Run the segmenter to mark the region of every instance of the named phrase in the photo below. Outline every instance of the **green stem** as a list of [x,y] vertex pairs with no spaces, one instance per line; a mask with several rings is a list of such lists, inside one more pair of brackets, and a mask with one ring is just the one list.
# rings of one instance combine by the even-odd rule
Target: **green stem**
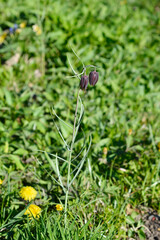
[[75,137],[74,134],[75,136],[76,122],[77,116],[78,106],[79,98],[80,88],[78,91],[77,97],[76,110],[75,108],[74,123],[73,130],[72,139],[71,146],[69,154],[68,165],[68,169],[67,184],[67,189],[65,199],[65,228],[67,225],[67,207],[68,199],[69,187],[70,179],[71,165],[71,161],[73,149],[74,141],[75,141]]

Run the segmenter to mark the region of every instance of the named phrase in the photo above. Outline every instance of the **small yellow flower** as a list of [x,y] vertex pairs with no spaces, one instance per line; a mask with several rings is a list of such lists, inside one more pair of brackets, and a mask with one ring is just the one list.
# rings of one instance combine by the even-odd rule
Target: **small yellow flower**
[[132,135],[132,129],[129,129],[128,132],[129,135]]
[[6,39],[2,36],[0,36],[0,43],[1,45],[4,41]]
[[41,209],[40,207],[34,204],[31,204],[25,212],[24,215],[28,215],[30,219],[31,218],[33,217],[36,218],[36,217],[39,218],[40,217]]
[[0,185],[2,185],[3,184],[3,180],[1,178],[0,180]]
[[63,210],[63,206],[61,204],[57,204],[56,207],[57,211],[62,211]]
[[7,35],[7,32],[4,32],[0,37],[0,43],[1,45],[4,41]]
[[106,155],[107,155],[108,150],[107,147],[104,147],[103,150],[103,154]]
[[41,35],[42,31],[40,27],[38,25],[34,25],[32,26],[34,33],[35,31],[36,35]]
[[26,22],[22,22],[19,26],[21,27],[19,28],[25,28],[26,26]]
[[32,187],[28,186],[24,187],[20,190],[20,195],[23,199],[27,201],[27,200],[30,201],[34,199],[35,199],[36,195],[37,195],[37,191]]
[[17,30],[16,28],[16,33],[19,33],[17,34],[21,33],[22,29],[18,28]]

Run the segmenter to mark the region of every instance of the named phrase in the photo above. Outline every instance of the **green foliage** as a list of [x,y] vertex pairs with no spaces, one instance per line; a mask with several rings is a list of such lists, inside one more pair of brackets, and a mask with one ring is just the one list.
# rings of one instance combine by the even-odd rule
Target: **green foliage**
[[[0,188],[0,200],[1,216],[0,238],[5,239],[124,239],[138,235],[142,240],[144,236],[143,225],[134,215],[126,213],[127,204],[131,204],[135,208],[140,205],[160,211],[159,198],[160,191],[159,184],[160,156],[158,144],[160,140],[160,93],[159,76],[160,72],[159,41],[159,33],[160,5],[158,0],[132,0],[125,1],[111,0],[106,1],[100,0],[81,1],[41,0],[34,1],[28,0],[9,1],[0,0],[0,35],[15,24],[26,22],[26,26],[20,33],[8,34],[3,44],[0,44],[0,178],[4,180]],[[97,85],[93,88],[89,86],[86,93],[81,92],[85,113],[82,120],[80,131],[77,136],[73,157],[77,156],[83,144],[83,130],[88,138],[92,133],[92,142],[91,149],[80,174],[75,181],[69,193],[69,204],[68,215],[70,224],[66,230],[64,227],[64,211],[60,213],[56,211],[55,205],[60,202],[64,204],[64,195],[61,188],[57,183],[56,166],[54,162],[56,154],[65,159],[67,158],[65,151],[66,147],[57,130],[56,124],[62,133],[67,143],[71,142],[71,130],[62,123],[52,112],[52,107],[60,118],[72,126],[76,102],[77,88],[80,82],[73,75],[68,59],[79,74],[82,70],[82,61],[85,65],[92,64],[98,66],[99,78]],[[19,191],[21,186],[34,186],[39,193],[34,203],[41,206],[43,211],[40,219],[31,221],[23,216],[18,221],[14,218],[25,209],[26,205],[20,198]],[[59,158],[59,165],[62,177],[66,175],[66,162]],[[36,35],[32,28],[36,23],[42,30],[42,34]],[[81,155],[74,163],[76,167],[81,161]],[[108,147],[108,152],[104,156],[103,147]],[[79,57],[80,61],[73,52],[72,47]],[[63,178],[63,182],[67,182],[67,178]]]

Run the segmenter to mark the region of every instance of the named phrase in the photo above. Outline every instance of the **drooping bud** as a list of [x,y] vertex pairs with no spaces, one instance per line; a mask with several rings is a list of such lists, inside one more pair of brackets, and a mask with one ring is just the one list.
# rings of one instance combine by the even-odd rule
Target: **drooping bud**
[[91,71],[89,75],[89,81],[90,85],[94,86],[97,82],[99,77],[99,76],[98,72],[95,71]]
[[80,87],[82,90],[86,90],[88,85],[88,76],[86,75],[82,76],[81,77],[80,83]]

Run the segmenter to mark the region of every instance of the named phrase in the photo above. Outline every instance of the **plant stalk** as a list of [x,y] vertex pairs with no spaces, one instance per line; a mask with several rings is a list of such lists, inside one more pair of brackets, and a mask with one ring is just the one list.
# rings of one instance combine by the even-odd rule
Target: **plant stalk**
[[71,161],[73,149],[74,142],[75,140],[75,135],[74,137],[75,133],[76,126],[77,114],[78,109],[79,97],[80,89],[78,90],[77,99],[75,113],[74,117],[74,121],[73,132],[72,136],[71,147],[69,152],[68,167],[67,185],[67,189],[65,199],[65,227],[67,227],[67,211],[68,195],[69,191],[70,179],[71,165]]

